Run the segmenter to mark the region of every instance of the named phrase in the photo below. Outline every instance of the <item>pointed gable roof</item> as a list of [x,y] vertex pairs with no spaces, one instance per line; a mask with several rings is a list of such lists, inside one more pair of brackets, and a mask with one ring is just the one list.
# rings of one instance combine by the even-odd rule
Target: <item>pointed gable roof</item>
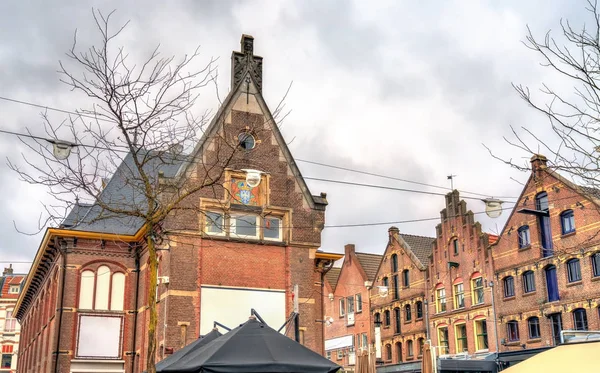
[[325,275],[326,280],[328,281],[331,286],[333,291],[335,291],[341,270],[341,267],[332,267]]
[[378,269],[382,259],[383,255],[378,254],[364,253],[356,252],[355,254],[369,281],[374,281]]
[[428,262],[428,258],[431,254],[433,249],[433,243],[436,238],[430,237],[421,236],[406,234],[399,234],[406,243],[408,245],[408,249],[412,251],[422,265],[427,266]]

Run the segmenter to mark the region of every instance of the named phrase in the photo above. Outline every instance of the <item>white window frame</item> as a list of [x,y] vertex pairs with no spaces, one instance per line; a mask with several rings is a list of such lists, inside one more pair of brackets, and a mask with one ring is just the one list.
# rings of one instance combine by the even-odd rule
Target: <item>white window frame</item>
[[[229,230],[230,237],[239,238],[244,238],[259,239],[260,235],[260,231],[259,216],[252,214],[246,214],[234,213],[230,215],[230,220],[229,224],[230,232]],[[256,235],[249,235],[239,234],[235,231],[237,218],[240,218],[249,220],[254,217],[256,229]]]
[[20,286],[18,285],[10,285],[8,292],[10,294],[18,294],[20,289]]
[[337,352],[337,360],[341,360],[343,357],[343,353],[342,349],[338,349]]
[[362,312],[362,295],[361,293],[357,293],[355,296],[355,312],[358,313]]
[[[272,241],[279,242],[283,241],[283,218],[278,216],[268,216],[263,219],[264,223],[261,227],[262,231],[263,239],[268,241]],[[265,236],[264,234],[266,230],[266,220],[268,219],[275,219],[279,220],[279,233],[278,238],[270,238]]]
[[339,316],[342,317],[346,314],[346,305],[345,298],[341,298],[339,301]]
[[[214,236],[225,236],[227,233],[227,227],[225,221],[225,216],[223,212],[217,211],[206,211],[204,218],[204,232],[209,235]],[[208,216],[209,212],[211,214],[217,214],[221,216],[222,220],[222,228],[220,233],[216,232],[210,232],[208,228],[210,227],[208,225],[210,221]]]

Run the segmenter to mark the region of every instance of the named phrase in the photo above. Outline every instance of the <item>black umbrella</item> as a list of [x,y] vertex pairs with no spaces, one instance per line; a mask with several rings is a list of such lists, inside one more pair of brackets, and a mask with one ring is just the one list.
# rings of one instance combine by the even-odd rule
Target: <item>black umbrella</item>
[[156,364],[156,373],[164,372],[166,368],[172,365],[191,352],[199,349],[210,342],[223,335],[215,328],[209,333],[199,338],[195,341],[184,347],[165,359]]
[[251,317],[247,322],[200,348],[190,352],[162,371],[163,373],[170,372],[190,373],[194,372],[217,373],[315,373],[334,373],[341,367],[327,359]]

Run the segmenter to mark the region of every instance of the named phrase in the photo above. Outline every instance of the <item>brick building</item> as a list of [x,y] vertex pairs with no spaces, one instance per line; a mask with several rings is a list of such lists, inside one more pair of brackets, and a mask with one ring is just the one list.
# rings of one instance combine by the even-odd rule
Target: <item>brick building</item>
[[531,174],[497,242],[492,248],[496,282],[495,292],[499,325],[500,351],[509,351],[536,348],[555,345],[560,342],[560,330],[599,330],[600,266],[599,233],[600,225],[600,195],[596,189],[577,186],[548,167],[546,158],[540,154],[531,158]]
[[[326,356],[338,364],[343,366],[346,371],[354,371],[357,351],[368,350],[372,342],[372,322],[370,310],[370,290],[382,257],[381,255],[356,252],[354,244],[347,244],[345,248],[345,254],[341,268],[333,268],[326,276],[326,282],[324,295],[326,324],[325,333],[325,340]],[[332,322],[327,321],[330,316]]]
[[460,355],[470,355],[470,358],[496,351],[493,325],[494,321],[491,303],[492,292],[488,282],[493,280],[492,258],[489,252],[489,241],[494,242],[498,237],[481,232],[481,224],[475,221],[472,211],[468,210],[466,202],[460,199],[459,192],[455,190],[445,196],[445,207],[441,212],[441,223],[436,226],[436,237],[429,261],[429,277],[427,283],[429,293],[430,337],[434,346],[439,346],[438,355],[452,355],[447,358],[456,358]]
[[371,311],[373,315],[375,345],[377,358],[384,364],[388,365],[395,364],[393,371],[420,371],[421,348],[426,339],[425,303],[428,293],[426,279],[428,256],[432,253],[433,238],[403,234],[395,227],[390,227],[389,232],[389,240],[376,276],[371,294]]
[[[149,166],[158,183],[174,193],[215,175],[219,182],[182,201],[181,207],[162,223],[160,232],[150,232],[160,243],[156,304],[148,304],[148,254],[144,244],[147,238],[143,220],[120,217],[103,218],[99,205],[78,205],[59,228],[48,229],[40,245],[31,271],[15,309],[15,314],[22,323],[23,337],[19,355],[19,365],[27,372],[68,372],[83,371],[140,372],[145,369],[149,307],[158,308],[158,360],[209,332],[216,321],[232,328],[247,319],[252,307],[272,326],[278,329],[292,313],[295,299],[299,304],[299,339],[309,348],[324,354],[324,326],[314,320],[323,319],[322,284],[325,270],[342,255],[318,252],[327,204],[325,193],[315,197],[310,193],[262,96],[262,58],[253,54],[253,37],[243,35],[241,52],[233,52],[231,91],[189,158],[157,157],[144,150],[127,155],[99,197],[112,201],[137,201],[132,162],[141,155],[155,160]],[[258,187],[247,185],[245,168],[263,171]],[[296,284],[300,292],[292,294]]]
[[17,364],[17,356],[19,348],[19,341],[21,332],[19,324],[14,316],[14,307],[16,303],[24,282],[25,275],[21,274],[14,274],[11,264],[9,267],[4,269],[0,278],[0,368],[0,372],[16,372]]

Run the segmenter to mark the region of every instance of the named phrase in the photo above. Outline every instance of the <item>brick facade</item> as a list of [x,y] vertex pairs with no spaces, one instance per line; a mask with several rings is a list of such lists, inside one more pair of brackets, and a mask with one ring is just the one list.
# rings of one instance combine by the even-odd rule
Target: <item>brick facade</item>
[[[592,266],[600,260],[598,230],[600,226],[599,202],[596,190],[577,186],[549,168],[545,156],[537,155],[532,158],[532,172],[508,220],[496,245],[492,246],[496,283],[495,292],[499,322],[500,351],[551,346],[558,342],[560,330],[584,329],[600,330],[599,312],[600,272]],[[575,325],[576,315],[586,321],[586,325]],[[547,203],[536,206],[536,201],[544,198],[544,192],[547,197]],[[521,234],[527,226],[529,234]],[[544,242],[543,234],[549,239]],[[573,219],[566,217],[572,213]],[[555,294],[558,299],[550,299]],[[555,273],[555,286],[552,279]],[[569,267],[572,271],[569,279]]]
[[19,349],[19,343],[21,335],[21,328],[14,315],[14,308],[26,275],[13,273],[12,264],[7,268],[5,268],[0,276],[0,372],[8,373],[16,372],[17,366],[17,356]]
[[489,244],[489,235],[481,232],[481,225],[475,221],[473,213],[468,209],[465,201],[461,199],[457,190],[445,196],[445,207],[441,212],[441,222],[436,228],[436,238],[429,262],[429,276],[427,281],[430,322],[430,337],[434,346],[448,346],[437,351],[439,355],[472,354],[495,351],[494,321],[491,303],[491,288],[488,281],[493,280],[492,260],[488,252]]

